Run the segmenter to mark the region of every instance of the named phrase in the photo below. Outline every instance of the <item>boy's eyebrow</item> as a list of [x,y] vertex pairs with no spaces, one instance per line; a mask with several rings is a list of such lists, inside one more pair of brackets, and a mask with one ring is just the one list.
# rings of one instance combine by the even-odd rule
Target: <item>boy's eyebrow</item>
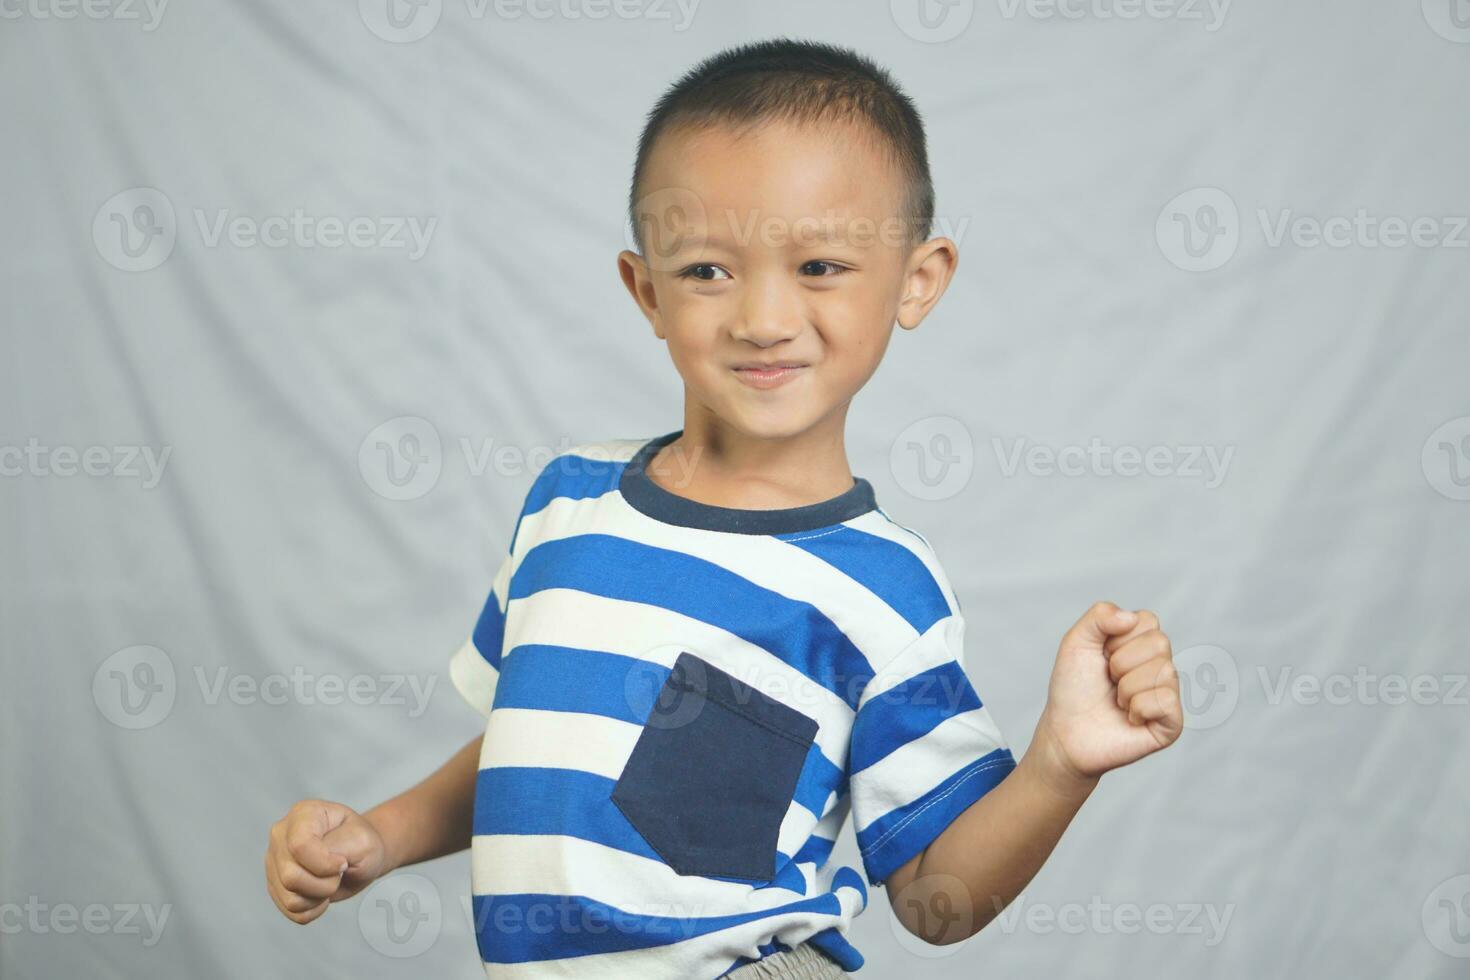
[[805,216],[792,220],[763,218],[757,214],[743,217],[727,213],[722,220],[713,220],[701,235],[691,236],[709,247],[729,249],[768,239],[772,245],[792,247],[848,245],[861,246],[871,244],[889,231],[885,222],[861,216],[849,219],[836,219]]

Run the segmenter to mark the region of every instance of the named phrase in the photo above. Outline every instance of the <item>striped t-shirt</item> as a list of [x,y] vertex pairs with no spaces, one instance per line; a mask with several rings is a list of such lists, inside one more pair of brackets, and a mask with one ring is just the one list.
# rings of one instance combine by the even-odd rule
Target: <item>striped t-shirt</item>
[[[852,972],[864,961],[845,935],[875,886],[924,848],[959,814],[1014,769],[1014,759],[961,666],[964,620],[956,597],[926,538],[890,520],[861,476],[844,494],[810,506],[749,511],[698,503],[654,484],[643,467],[680,429],[659,437],[583,443],[553,458],[535,478],[471,638],[451,659],[452,680],[469,702],[488,717],[476,785],[472,846],[472,906],[480,954],[489,977],[710,978],[808,940]],[[828,858],[850,809],[864,873]]]

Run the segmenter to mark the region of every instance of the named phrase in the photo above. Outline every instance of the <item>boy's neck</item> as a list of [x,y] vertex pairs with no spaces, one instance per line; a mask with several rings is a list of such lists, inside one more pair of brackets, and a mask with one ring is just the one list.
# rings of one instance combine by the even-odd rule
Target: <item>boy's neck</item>
[[845,452],[844,433],[846,405],[797,435],[770,438],[752,437],[739,431],[707,411],[686,408],[684,429],[679,437],[661,449],[646,467],[649,478],[667,491],[700,503],[731,508],[762,510],[792,508],[823,502],[847,492],[855,485]]

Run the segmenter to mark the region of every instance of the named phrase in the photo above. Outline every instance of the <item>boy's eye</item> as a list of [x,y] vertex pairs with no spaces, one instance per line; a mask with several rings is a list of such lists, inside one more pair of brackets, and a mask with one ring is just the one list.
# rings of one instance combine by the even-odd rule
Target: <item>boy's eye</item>
[[[847,268],[825,260],[813,260],[803,264],[802,269],[809,270],[814,268],[817,270],[811,273],[817,277],[833,277],[847,271]],[[831,272],[822,272],[823,267]]]
[[[728,272],[717,265],[706,263],[700,263],[689,266],[678,273],[679,278],[710,282],[731,278]],[[812,260],[803,264],[801,268],[804,273],[819,278],[831,278],[850,270],[845,267],[826,260]]]
[[719,277],[711,273],[722,273],[727,279],[730,275],[717,265],[707,264],[697,264],[690,266],[679,273],[679,278],[690,278],[702,281],[717,281]]

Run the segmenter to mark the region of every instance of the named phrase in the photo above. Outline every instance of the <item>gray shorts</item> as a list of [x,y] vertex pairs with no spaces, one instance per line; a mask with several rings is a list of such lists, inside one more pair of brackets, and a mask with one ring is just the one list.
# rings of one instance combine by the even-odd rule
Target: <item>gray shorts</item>
[[839,965],[818,948],[808,943],[803,943],[788,951],[778,951],[755,962],[744,965],[725,975],[724,980],[833,980],[850,976]]

